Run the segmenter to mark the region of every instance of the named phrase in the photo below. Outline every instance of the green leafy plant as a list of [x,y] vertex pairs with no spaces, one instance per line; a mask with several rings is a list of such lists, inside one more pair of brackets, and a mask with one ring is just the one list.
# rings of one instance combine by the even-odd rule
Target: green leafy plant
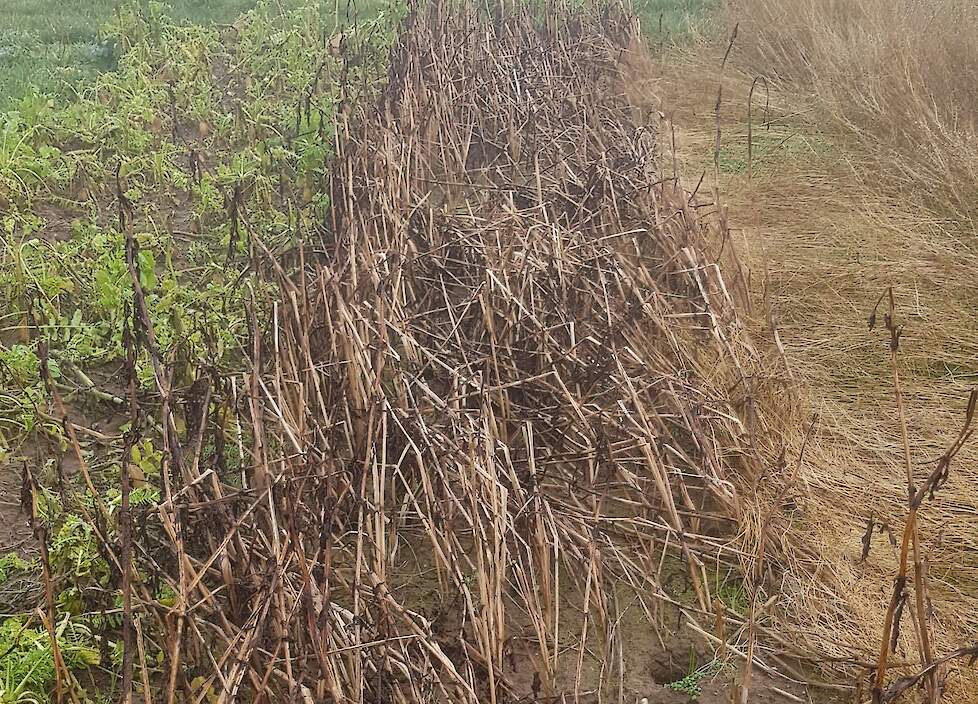
[[665,685],[669,689],[686,695],[693,699],[697,699],[701,694],[701,686],[704,681],[712,678],[721,672],[724,666],[721,661],[714,660],[701,667],[697,667],[695,653],[691,652],[688,672],[683,678]]
[[747,614],[750,604],[750,598],[749,594],[741,581],[730,574],[716,589],[716,596],[721,602],[726,610],[738,616],[743,616]]
[[31,569],[32,565],[17,554],[12,552],[0,557],[0,585],[8,580],[13,573],[26,571]]
[[[32,440],[39,429],[55,438],[62,451],[69,447],[53,407],[55,391],[68,409],[101,420],[102,405],[115,426],[128,393],[118,373],[126,354],[123,331],[136,305],[135,286],[125,254],[130,241],[136,245],[135,273],[160,357],[171,370],[179,433],[184,431],[181,403],[201,375],[232,376],[244,369],[253,318],[263,319],[272,305],[271,286],[256,268],[256,232],[270,252],[288,252],[318,233],[330,194],[326,170],[334,141],[334,117],[341,100],[352,102],[371,87],[388,49],[401,8],[342,28],[342,43],[375,52],[376,62],[345,66],[347,91],[338,90],[341,57],[323,47],[338,25],[335,12],[316,0],[232,1],[246,12],[225,28],[175,22],[167,14],[174,4],[129,2],[123,2],[89,46],[101,72],[79,86],[77,99],[67,103],[31,93],[6,104],[0,119],[0,303],[5,334],[0,349],[0,453]],[[54,584],[58,642],[70,670],[101,667],[98,679],[114,681],[121,661],[121,593],[117,571],[122,472],[130,478],[129,510],[143,519],[140,530],[156,530],[153,508],[159,501],[163,455],[155,425],[141,415],[138,426],[100,427],[78,441],[99,497],[79,478],[60,474],[58,461],[39,462],[38,516],[47,532],[48,561]],[[6,622],[0,630],[0,703],[47,701],[53,684],[54,662],[49,635],[36,618],[20,617]],[[134,360],[138,394],[145,411],[157,403],[155,371],[145,344]],[[13,555],[0,560],[0,579],[32,573]],[[165,608],[177,598],[166,584],[153,584],[154,598]],[[242,463],[238,446],[222,447],[223,462],[235,467]],[[155,566],[135,555],[133,573],[145,578]],[[120,437],[130,430],[140,434],[125,458]],[[41,375],[42,342],[51,379],[47,385]],[[208,457],[218,452],[211,440],[202,450]]]
[[[0,624],[0,652],[3,656],[0,660],[0,704],[43,704],[50,701],[49,694],[55,681],[55,660],[50,637],[46,630],[30,627],[27,620],[20,618],[8,618]],[[58,624],[55,632],[61,655],[67,667],[71,669],[80,669],[100,664],[101,659],[96,639],[91,630],[79,622],[66,617]]]

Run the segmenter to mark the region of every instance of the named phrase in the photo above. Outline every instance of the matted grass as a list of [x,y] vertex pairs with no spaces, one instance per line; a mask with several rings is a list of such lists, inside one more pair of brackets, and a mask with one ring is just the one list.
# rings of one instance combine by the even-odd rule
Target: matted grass
[[859,2],[832,2],[825,0],[729,0],[725,23],[741,23],[736,58],[753,74],[767,75],[772,82],[781,82],[788,93],[815,98],[812,106],[840,131],[859,141],[865,153],[874,157],[866,160],[865,176],[901,196],[945,216],[965,220],[973,228],[978,190],[978,127],[973,114],[978,95],[978,44],[973,40],[978,32],[978,6],[969,0],[943,0],[939,2],[892,2],[888,0],[863,0]]
[[[714,109],[718,85],[723,82],[719,192],[744,263],[750,270],[756,310],[755,340],[769,338],[771,353],[783,357],[782,375],[801,401],[783,432],[787,456],[799,466],[799,484],[791,501],[790,531],[784,531],[779,567],[785,577],[771,613],[782,632],[794,634],[789,650],[805,662],[834,660],[829,669],[847,661],[876,662],[900,550],[891,546],[890,535],[899,540],[906,521],[907,494],[898,408],[894,395],[886,332],[867,330],[867,318],[879,296],[893,285],[901,325],[900,374],[915,481],[921,484],[962,426],[969,391],[978,381],[978,332],[973,281],[978,252],[962,226],[892,195],[895,181],[879,171],[871,181],[863,178],[879,158],[815,105],[800,105],[803,94],[785,83],[771,91],[771,115],[761,118],[764,96],[755,96],[753,177],[749,179],[746,166],[747,97],[752,75],[728,67],[724,79],[718,73],[721,49],[714,43],[691,48],[681,62],[671,54],[654,88],[676,125],[680,169],[687,173],[707,172],[705,188],[712,186],[716,129]],[[927,556],[930,627],[935,658],[970,643],[978,623],[978,569],[974,523],[977,449],[972,441],[953,464],[947,485],[922,508],[917,521],[922,549]],[[913,630],[905,613],[905,621],[889,677],[908,675],[920,664]],[[945,701],[970,701],[978,673],[961,660],[949,668]],[[797,458],[812,416],[818,416],[802,462]],[[868,520],[875,522],[868,556],[861,558]],[[763,147],[777,137],[778,149]]]

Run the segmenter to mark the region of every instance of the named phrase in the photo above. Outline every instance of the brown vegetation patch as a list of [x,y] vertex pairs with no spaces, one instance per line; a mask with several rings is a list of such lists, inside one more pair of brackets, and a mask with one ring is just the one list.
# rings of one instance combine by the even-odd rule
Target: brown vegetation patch
[[[240,386],[201,377],[187,406],[189,442],[181,444],[164,403],[167,443],[162,524],[167,539],[139,545],[135,554],[152,557],[152,571],[171,586],[177,604],[158,620],[165,633],[170,690],[252,700],[257,696],[320,700],[500,701],[528,696],[506,662],[518,642],[531,669],[530,698],[625,690],[624,613],[636,614],[663,646],[677,614],[725,661],[730,653],[711,633],[718,624],[727,643],[749,640],[741,613],[720,608],[719,577],[742,564],[735,537],[743,513],[738,487],[757,474],[769,441],[755,399],[763,379],[720,270],[731,251],[725,232],[702,221],[690,196],[655,160],[655,129],[644,109],[625,98],[624,58],[638,49],[635,23],[613,5],[506,9],[491,14],[467,4],[429,3],[410,16],[392,56],[387,84],[377,99],[342,117],[329,218],[322,241],[300,252],[298,272],[278,270],[282,296],[269,330],[255,330],[251,372]],[[219,451],[213,468],[201,465],[203,443],[241,448],[241,488]],[[777,495],[792,474],[781,465],[767,469],[765,486]],[[759,566],[744,587],[752,594],[767,573]],[[767,517],[759,537],[786,519],[782,514]],[[158,368],[156,382],[167,399],[167,376]],[[685,588],[669,589],[679,566]],[[258,252],[262,233],[248,230]]]

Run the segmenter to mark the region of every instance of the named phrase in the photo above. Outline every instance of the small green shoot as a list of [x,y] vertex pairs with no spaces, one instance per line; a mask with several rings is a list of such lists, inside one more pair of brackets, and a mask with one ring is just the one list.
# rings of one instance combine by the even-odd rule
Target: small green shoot
[[688,672],[682,679],[664,685],[669,689],[679,693],[685,694],[692,699],[697,699],[701,694],[701,686],[704,681],[712,678],[719,674],[724,668],[724,663],[718,660],[714,660],[698,668],[696,666],[696,658],[695,653],[691,652]]

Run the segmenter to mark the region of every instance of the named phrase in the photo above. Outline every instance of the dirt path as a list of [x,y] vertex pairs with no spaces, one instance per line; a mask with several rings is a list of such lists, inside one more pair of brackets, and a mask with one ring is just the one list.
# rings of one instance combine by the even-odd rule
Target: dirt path
[[[817,415],[815,436],[801,466],[797,517],[792,523],[793,538],[783,537],[785,584],[771,615],[801,625],[794,645],[817,656],[873,659],[896,567],[897,552],[890,542],[903,528],[906,498],[905,470],[885,332],[867,330],[867,319],[881,293],[894,286],[899,324],[905,325],[901,346],[903,388],[915,476],[919,482],[961,428],[969,389],[978,382],[978,291],[973,283],[978,261],[976,242],[962,239],[943,221],[914,210],[857,175],[859,154],[826,131],[816,118],[781,95],[773,94],[769,125],[762,125],[764,98],[755,99],[753,162],[749,170],[746,150],[748,78],[731,75],[725,80],[721,110],[720,193],[754,292],[757,333],[783,348],[781,371],[802,399],[798,425]],[[962,646],[978,629],[978,491],[978,454],[973,443],[959,456],[947,486],[924,511],[919,529],[929,565],[931,625],[939,653]],[[703,192],[712,189],[718,71],[722,49],[700,47],[692,55],[660,66],[651,84],[668,119],[675,125],[679,171],[691,179],[704,172]],[[953,672],[947,681],[953,701],[978,701],[974,670]],[[911,627],[907,625],[895,657],[907,675],[918,662]],[[860,560],[868,520],[876,522],[867,560]]]

